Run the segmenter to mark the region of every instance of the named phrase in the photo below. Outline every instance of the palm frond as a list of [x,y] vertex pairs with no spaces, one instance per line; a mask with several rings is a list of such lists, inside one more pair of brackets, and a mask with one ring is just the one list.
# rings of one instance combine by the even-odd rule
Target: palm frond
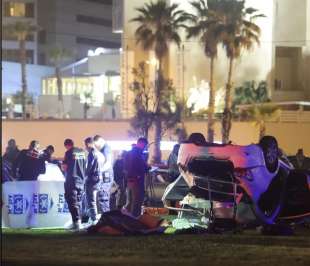
[[136,42],[141,45],[144,50],[154,49],[156,54],[157,58],[161,58],[167,54],[168,50],[168,43],[172,42],[179,45],[181,41],[181,39],[178,33],[178,30],[185,27],[185,23],[189,18],[184,11],[178,9],[179,5],[177,4],[172,4],[171,6],[163,0],[158,0],[157,2],[153,2],[145,3],[142,7],[136,8],[137,13],[138,11],[138,16],[130,21],[140,23],[135,32]]

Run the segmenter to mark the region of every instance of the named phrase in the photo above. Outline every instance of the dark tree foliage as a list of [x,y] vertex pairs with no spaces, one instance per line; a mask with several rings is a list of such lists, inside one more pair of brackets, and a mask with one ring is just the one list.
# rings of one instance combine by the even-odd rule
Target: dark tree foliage
[[173,129],[179,126],[184,106],[177,98],[175,94],[175,89],[171,80],[164,80],[162,93],[160,94],[159,98],[155,97],[155,87],[149,82],[145,62],[140,62],[137,68],[134,68],[132,72],[134,76],[134,81],[132,84],[131,89],[134,94],[134,100],[135,114],[130,123],[132,128],[129,133],[134,136],[142,136],[148,138],[150,128],[152,127],[158,118],[162,121],[162,137],[169,129]]

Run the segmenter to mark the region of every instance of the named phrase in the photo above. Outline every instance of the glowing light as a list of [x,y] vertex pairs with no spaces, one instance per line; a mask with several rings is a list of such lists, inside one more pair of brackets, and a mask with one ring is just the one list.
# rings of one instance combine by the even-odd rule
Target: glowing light
[[150,59],[152,60],[147,60],[146,63],[153,66],[157,66],[158,64],[158,60],[154,57],[152,58]]
[[88,50],[88,56],[92,57],[93,56],[98,56],[98,55],[107,53],[107,49],[100,47],[99,47],[94,50]]
[[[190,108],[193,106],[193,113],[199,112],[199,111],[207,108],[209,101],[209,89],[210,91],[209,85],[206,81],[202,80],[199,86],[198,86],[194,88],[190,88],[189,95],[190,93],[187,103],[187,107]],[[195,77],[192,78],[195,80]]]
[[6,102],[9,106],[12,102],[12,100],[9,96],[6,100]]

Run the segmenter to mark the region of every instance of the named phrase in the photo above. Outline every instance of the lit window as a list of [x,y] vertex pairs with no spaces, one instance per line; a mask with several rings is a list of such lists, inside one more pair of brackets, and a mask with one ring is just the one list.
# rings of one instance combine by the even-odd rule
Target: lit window
[[46,83],[47,83],[46,80],[43,80],[42,83],[42,94],[44,95],[48,94],[46,92],[46,86],[47,88]]
[[7,17],[34,17],[34,4],[32,3],[26,3],[12,2],[5,2],[4,5],[4,15]]

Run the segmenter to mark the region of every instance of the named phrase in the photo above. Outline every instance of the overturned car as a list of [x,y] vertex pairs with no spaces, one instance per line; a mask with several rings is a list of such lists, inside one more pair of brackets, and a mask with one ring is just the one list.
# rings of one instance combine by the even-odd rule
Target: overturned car
[[[270,225],[283,221],[294,221],[310,217],[310,172],[295,170],[289,162],[280,152],[277,141],[273,136],[264,136],[259,143],[245,146],[209,143],[204,138],[200,133],[200,137],[191,139],[181,144],[178,157],[178,164],[180,171],[180,175],[178,179],[167,187],[162,199],[166,208],[177,210],[181,215],[185,212],[195,212],[211,221],[215,219],[230,219],[238,223],[244,224],[254,222]],[[181,207],[172,207],[169,203],[175,201],[181,201]],[[202,201],[206,204],[196,204]]]

